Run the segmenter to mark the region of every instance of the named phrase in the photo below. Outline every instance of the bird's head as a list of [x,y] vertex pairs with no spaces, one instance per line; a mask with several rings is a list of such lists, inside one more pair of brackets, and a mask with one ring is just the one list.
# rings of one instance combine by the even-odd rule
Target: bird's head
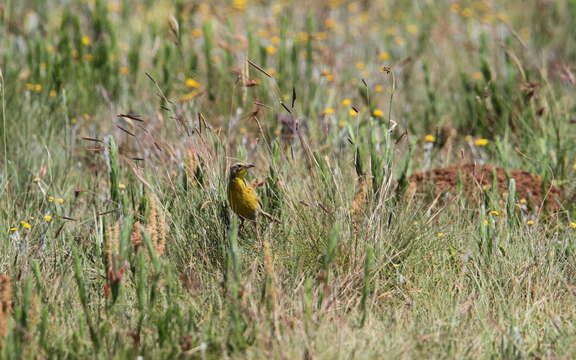
[[235,163],[230,169],[230,179],[239,177],[240,178],[244,178],[247,173],[248,169],[252,168],[255,166],[254,165],[246,163],[240,162],[239,163]]

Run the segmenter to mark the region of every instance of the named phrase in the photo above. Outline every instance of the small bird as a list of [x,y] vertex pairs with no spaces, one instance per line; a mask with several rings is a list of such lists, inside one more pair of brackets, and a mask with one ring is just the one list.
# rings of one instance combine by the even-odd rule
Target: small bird
[[228,200],[231,208],[241,219],[241,228],[245,220],[255,221],[258,214],[261,214],[273,221],[280,222],[269,214],[262,210],[261,205],[256,192],[253,187],[246,183],[245,179],[244,179],[249,169],[254,167],[254,165],[240,162],[231,166],[230,171],[228,187]]

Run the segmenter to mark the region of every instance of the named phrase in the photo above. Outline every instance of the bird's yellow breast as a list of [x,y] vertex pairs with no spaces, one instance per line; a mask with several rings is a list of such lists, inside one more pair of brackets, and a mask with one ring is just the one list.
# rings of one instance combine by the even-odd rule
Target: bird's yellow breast
[[257,195],[255,190],[239,177],[230,179],[228,187],[228,199],[231,207],[234,212],[241,217],[250,220],[255,220],[259,204]]

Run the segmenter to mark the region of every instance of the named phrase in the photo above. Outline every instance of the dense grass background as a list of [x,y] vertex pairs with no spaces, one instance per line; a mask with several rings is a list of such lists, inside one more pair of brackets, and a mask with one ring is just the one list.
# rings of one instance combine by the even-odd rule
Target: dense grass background
[[[0,343],[2,358],[245,358],[573,358],[576,354],[576,214],[572,197],[576,167],[576,39],[576,1],[329,1],[235,0],[231,1],[41,0],[4,0],[0,5],[1,194],[0,199]],[[483,189],[479,203],[460,196],[433,204],[404,194],[409,175],[436,167],[473,162],[529,171],[564,189],[567,196],[558,212],[516,198],[514,181],[505,195],[494,187]],[[282,219],[281,225],[262,220],[239,231],[237,218],[229,212],[226,200],[227,168],[238,159],[257,164],[252,176],[267,211]]]

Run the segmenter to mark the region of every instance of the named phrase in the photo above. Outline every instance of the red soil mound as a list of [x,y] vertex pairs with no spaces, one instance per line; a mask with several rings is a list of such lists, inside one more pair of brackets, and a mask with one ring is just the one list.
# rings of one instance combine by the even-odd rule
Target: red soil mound
[[[473,198],[482,192],[482,190],[492,186],[493,182],[493,177],[495,173],[498,190],[505,199],[508,194],[509,178],[503,168],[484,165],[467,164],[456,166],[433,169],[429,171],[412,175],[409,179],[410,188],[412,193],[421,194],[431,191],[435,195],[442,193],[455,193],[459,187],[463,192],[467,198]],[[539,207],[543,205],[550,210],[557,210],[560,206],[560,202],[564,197],[562,189],[553,185],[544,185],[539,177],[524,171],[512,170],[509,177],[515,179],[517,198],[527,200],[532,206]]]

